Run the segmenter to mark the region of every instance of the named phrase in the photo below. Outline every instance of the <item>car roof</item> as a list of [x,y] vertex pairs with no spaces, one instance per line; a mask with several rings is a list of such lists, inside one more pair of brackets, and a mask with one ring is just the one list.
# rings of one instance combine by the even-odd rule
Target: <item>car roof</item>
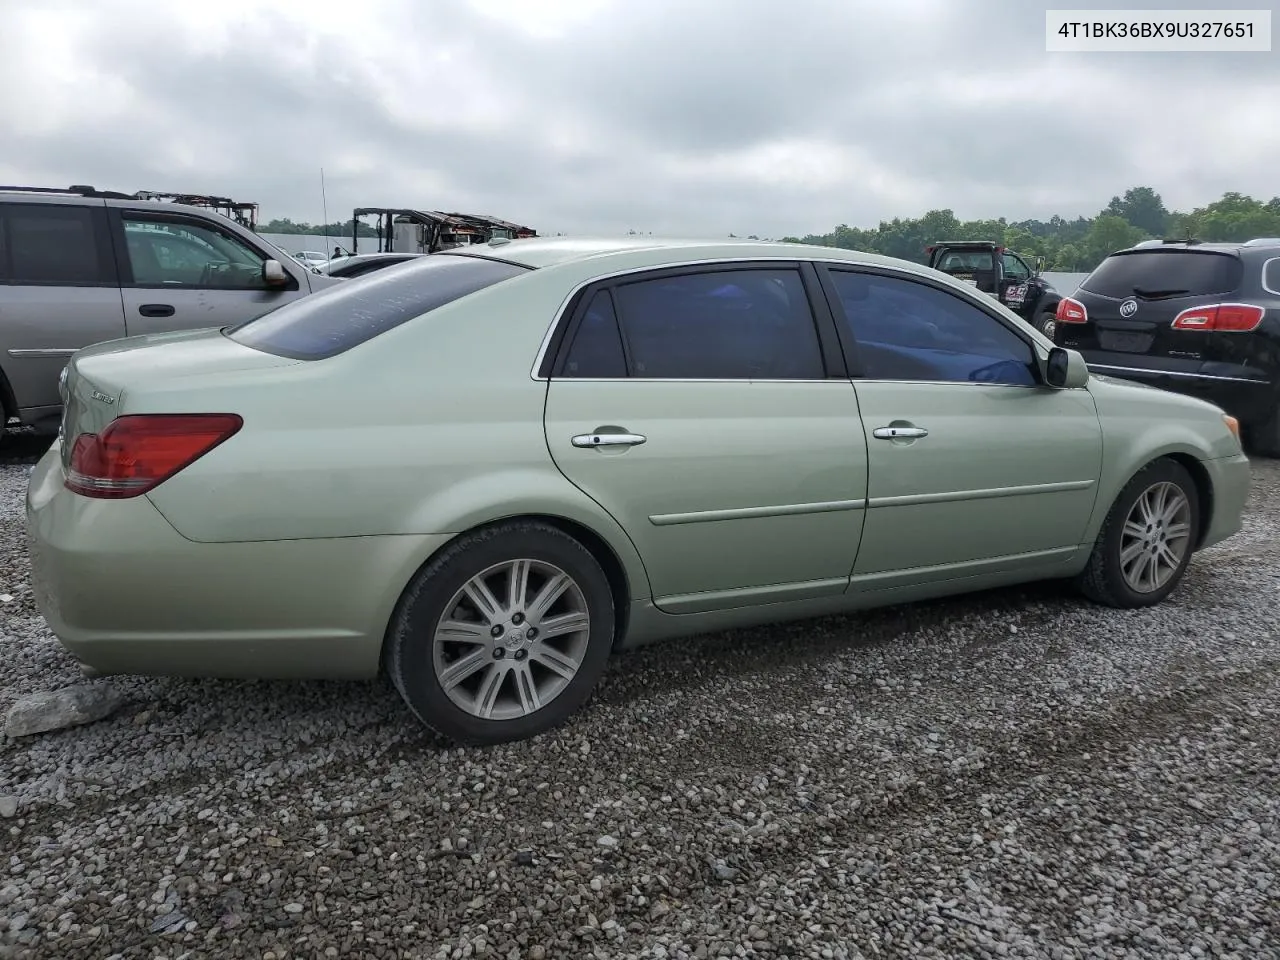
[[501,260],[536,268],[550,267],[571,262],[591,260],[605,265],[611,259],[647,253],[653,265],[691,263],[707,260],[740,259],[804,259],[837,261],[891,267],[931,275],[936,274],[921,264],[850,249],[809,244],[731,239],[687,239],[646,237],[596,238],[541,237],[476,244],[443,252],[435,256],[475,256]]
[[1262,242],[1230,242],[1172,241],[1149,240],[1140,242],[1132,247],[1117,251],[1112,255],[1157,250],[1200,251],[1215,253],[1241,254],[1257,251],[1261,252],[1280,249],[1280,240],[1267,242]]

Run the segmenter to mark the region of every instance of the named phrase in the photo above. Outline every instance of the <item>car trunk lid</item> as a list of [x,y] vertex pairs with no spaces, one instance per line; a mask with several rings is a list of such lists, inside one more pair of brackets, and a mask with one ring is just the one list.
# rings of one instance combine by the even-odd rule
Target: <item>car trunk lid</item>
[[[64,408],[60,432],[64,466],[69,464],[72,443],[80,434],[97,434],[150,391],[165,390],[170,401],[169,389],[177,383],[194,387],[202,378],[298,365],[300,361],[258,351],[230,340],[217,329],[140,336],[111,341],[85,348],[73,356],[64,373],[61,388]],[[234,412],[191,410],[179,403],[163,412]]]

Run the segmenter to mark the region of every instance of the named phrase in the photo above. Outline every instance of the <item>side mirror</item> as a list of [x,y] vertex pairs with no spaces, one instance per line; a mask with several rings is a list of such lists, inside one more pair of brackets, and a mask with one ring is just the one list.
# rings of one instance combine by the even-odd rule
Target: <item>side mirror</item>
[[1043,272],[1046,264],[1046,257],[1042,256],[1038,256],[1034,258],[1034,268],[1036,275],[1038,275]]
[[1088,367],[1083,357],[1079,352],[1054,346],[1049,352],[1045,366],[1045,375],[1048,385],[1056,388],[1067,389],[1081,388],[1087,384],[1089,377]]
[[280,262],[274,259],[268,259],[263,262],[262,269],[262,276],[265,283],[269,286],[279,286],[288,283],[288,275]]

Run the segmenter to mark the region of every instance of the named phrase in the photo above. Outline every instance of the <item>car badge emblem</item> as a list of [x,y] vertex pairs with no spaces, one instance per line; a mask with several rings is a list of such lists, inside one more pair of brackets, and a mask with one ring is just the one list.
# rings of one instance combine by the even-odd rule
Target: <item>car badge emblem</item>
[[1134,316],[1138,309],[1138,302],[1134,299],[1130,298],[1120,304],[1119,311],[1122,318],[1129,318]]

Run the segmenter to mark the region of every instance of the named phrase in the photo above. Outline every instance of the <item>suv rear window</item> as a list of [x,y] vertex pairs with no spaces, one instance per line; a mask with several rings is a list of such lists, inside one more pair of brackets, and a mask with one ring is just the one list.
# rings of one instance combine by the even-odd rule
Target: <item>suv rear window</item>
[[1203,251],[1154,249],[1114,254],[1103,261],[1080,286],[1085,291],[1117,299],[1138,295],[1155,299],[1176,297],[1226,294],[1238,289],[1243,276],[1243,264],[1235,255]]
[[301,360],[320,360],[340,354],[418,316],[500,282],[530,272],[530,267],[469,256],[432,255],[394,266],[290,302],[269,313],[226,330],[226,335],[236,342],[261,351]]

